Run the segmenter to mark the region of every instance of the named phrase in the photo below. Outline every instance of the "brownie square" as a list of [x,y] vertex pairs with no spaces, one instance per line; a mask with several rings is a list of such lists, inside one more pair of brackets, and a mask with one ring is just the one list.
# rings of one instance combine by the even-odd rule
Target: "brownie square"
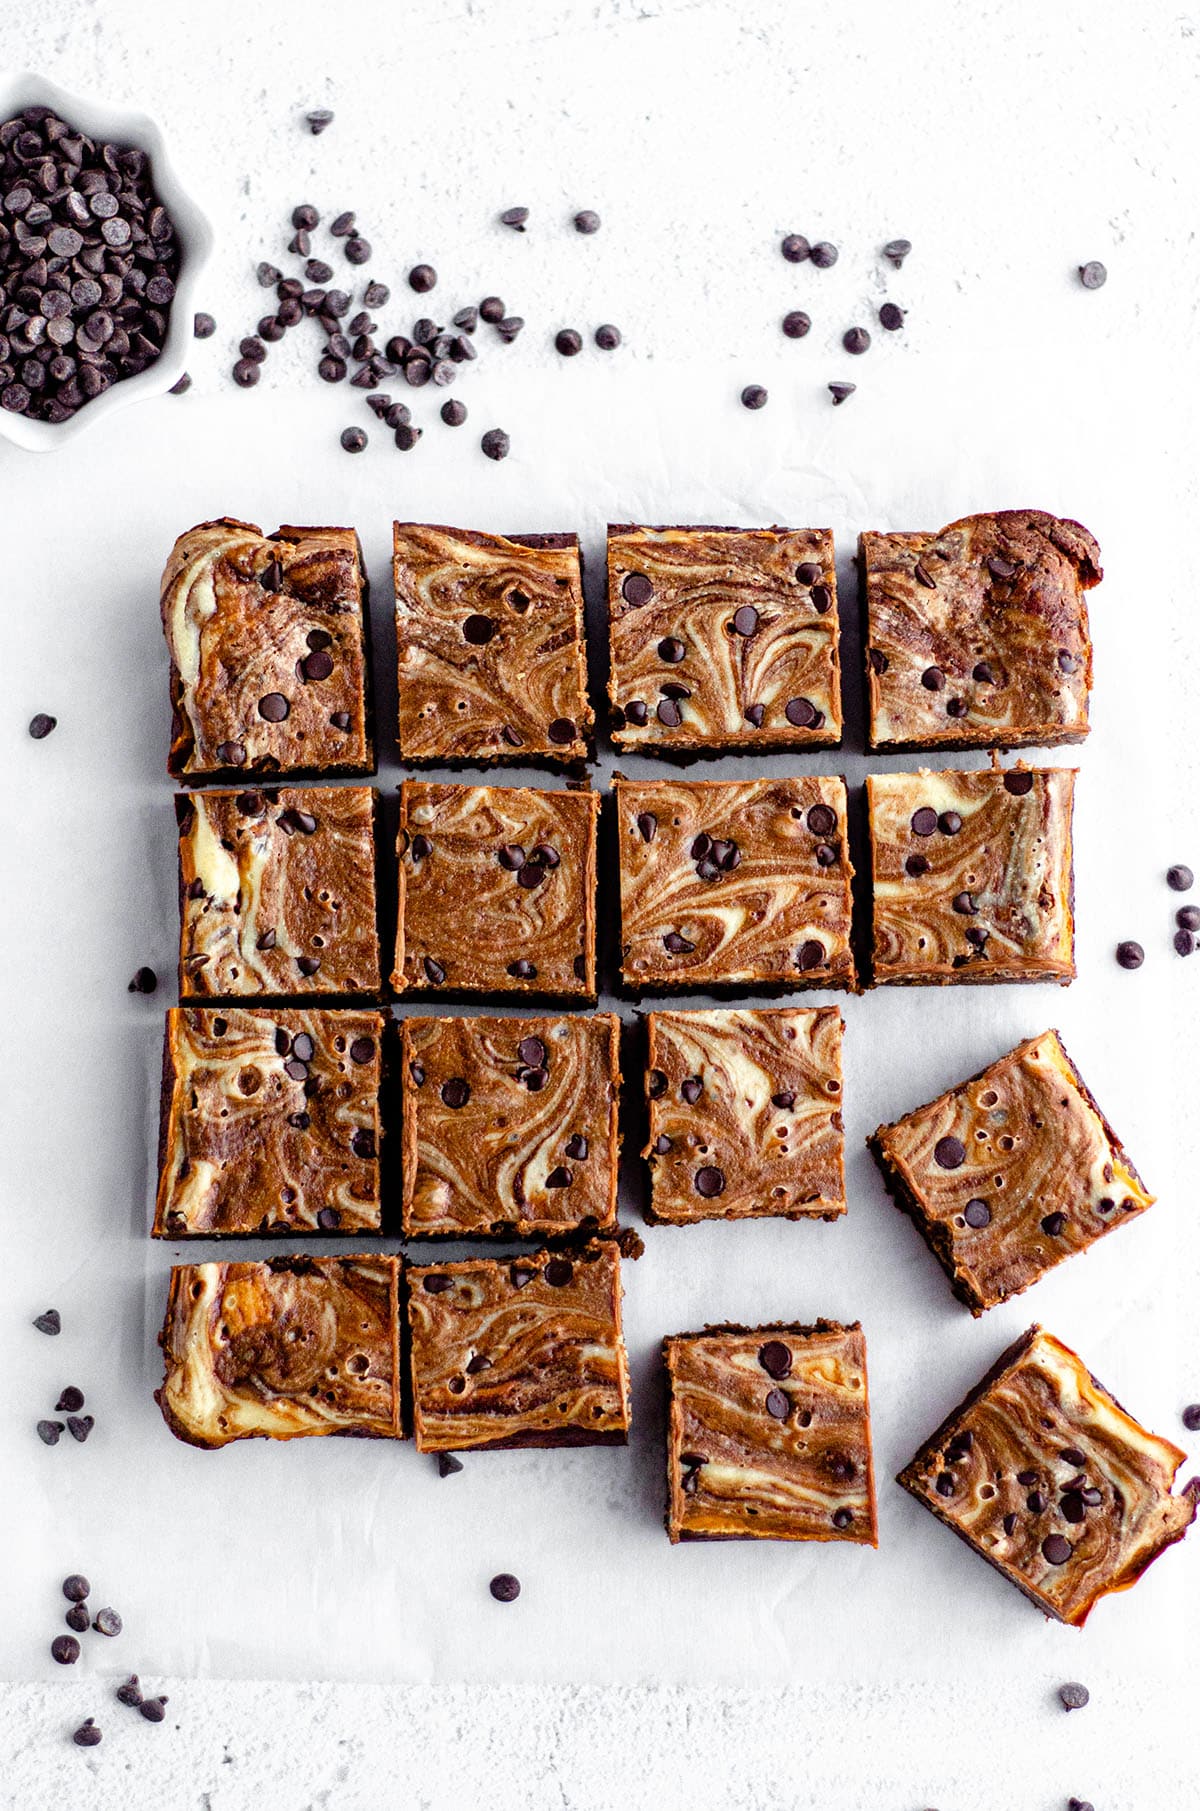
[[215,791],[178,795],[181,925],[180,988],[184,1000],[218,997],[377,997],[382,983],[376,915],[374,815],[378,796],[372,788],[329,787]]
[[901,1472],[897,1481],[1046,1613],[1062,1622],[1081,1627],[1101,1596],[1130,1587],[1166,1548],[1181,1538],[1195,1517],[1200,1482],[1193,1480],[1180,1495],[1171,1495],[1175,1476],[1186,1455],[1171,1443],[1146,1431],[1103,1387],[1074,1352],[1036,1324],[1017,1340]]
[[1081,741],[1087,735],[1092,656],[1085,592],[1102,579],[1098,544],[1082,525],[1034,510],[970,516],[935,533],[862,534],[860,548],[866,614],[869,747],[878,750],[1045,747]]
[[659,754],[680,750],[693,754],[835,746],[841,739],[839,629],[833,539],[829,530],[609,526],[608,563],[613,739],[619,749]]
[[668,1387],[666,1527],[671,1541],[746,1539],[841,1541],[877,1546],[865,1344],[860,1326],[821,1321],[811,1325],[727,1326],[671,1337],[662,1342]]
[[972,772],[900,773],[869,776],[866,783],[872,852],[873,890],[873,972],[875,983],[974,983],[1036,981],[1068,982],[1074,978],[1072,823],[1074,769],[991,769]]
[[398,1297],[400,1260],[394,1256],[354,1256],[335,1258],[279,1257],[260,1263],[211,1262],[172,1268],[162,1345],[166,1378],[155,1396],[171,1432],[190,1445],[212,1448],[252,1436],[279,1439],[332,1434],[401,1438]]
[[553,1235],[582,1225],[610,1229],[616,1224],[620,1024],[615,1015],[600,1016],[407,1018],[402,1023],[403,1148],[402,1224],[405,1236]]
[[407,763],[547,761],[579,762],[589,758],[593,713],[588,702],[581,559],[575,534],[505,536],[423,524],[394,524],[394,566],[399,667],[399,741],[401,757]]
[[152,1236],[169,1238],[376,1232],[380,1231],[379,1149],[382,1136],[379,1103],[383,1017],[378,1011],[282,1010],[268,1014],[224,1006],[172,1008],[166,1014],[158,1191]]
[[629,990],[853,988],[856,982],[850,943],[852,867],[846,841],[846,788],[841,778],[793,777],[755,781],[615,781],[619,842],[623,982]]
[[1029,1287],[1051,1268],[1144,1211],[1154,1202],[1068,1055],[1058,1032],[1052,1029],[1022,1043],[968,1081],[892,1124],[880,1126],[868,1140],[896,1203],[913,1220],[950,1279],[954,1294],[977,1315]]
[[407,781],[401,785],[399,905],[394,986],[398,992],[435,992],[463,996],[526,996],[596,1003],[595,908],[598,795],[588,790],[540,791],[527,788]]
[[173,776],[192,782],[255,776],[362,775],[375,771],[371,714],[367,582],[358,537],[352,529],[283,527],[267,538],[256,526],[223,518],[188,530],[175,544],[163,575],[160,608],[170,656],[173,717],[168,769]]
[[499,1260],[479,1259],[426,1268],[408,1266],[407,1278],[415,1440],[419,1452],[626,1443],[630,1419],[628,1366],[621,1330],[620,1258],[614,1241],[596,1241],[578,1250]]
[[652,1192],[647,1219],[672,1223],[768,1216],[833,1219],[845,1212],[841,1065],[842,1019],[838,1010],[782,1008],[733,1011],[661,1011],[648,1014],[648,1139],[643,1154],[651,1170]]

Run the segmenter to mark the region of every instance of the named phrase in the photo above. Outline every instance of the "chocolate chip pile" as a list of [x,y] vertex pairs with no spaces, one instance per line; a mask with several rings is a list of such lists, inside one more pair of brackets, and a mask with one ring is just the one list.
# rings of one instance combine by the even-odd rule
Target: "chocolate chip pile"
[[149,158],[141,148],[94,140],[72,128],[46,106],[32,106],[0,127],[0,408],[41,421],[62,423],[116,382],[145,370],[159,358],[166,339],[180,256],[174,224],[155,192]]
[[[36,1428],[39,1437],[46,1446],[56,1446],[65,1430],[72,1438],[79,1443],[86,1442],[95,1424],[93,1415],[80,1413],[85,1404],[85,1395],[77,1386],[69,1385],[62,1390],[55,1405],[55,1415],[65,1415],[65,1421],[47,1418],[37,1421]],[[58,1321],[54,1310],[40,1318],[34,1323],[41,1331],[57,1333],[60,1329],[58,1324],[48,1324],[51,1314]]]
[[[827,241],[811,242],[802,234],[790,233],[781,240],[780,251],[786,262],[793,264],[809,263],[816,269],[829,269],[838,262],[839,248]],[[841,345],[848,354],[860,356],[868,351],[872,342],[870,331],[862,325],[852,325],[842,333]],[[793,309],[782,318],[781,327],[786,338],[799,339],[807,336],[813,324],[811,316],[803,310]],[[888,300],[878,308],[879,325],[886,331],[895,332],[903,326],[907,311]],[[882,257],[896,269],[900,269],[913,248],[909,240],[897,237],[882,248]],[[743,406],[752,410],[762,409],[768,401],[768,392],[762,385],[753,384],[742,388],[741,399]],[[834,381],[827,384],[833,406],[843,404],[858,389],[854,382]]]
[[[1197,949],[1197,935],[1200,931],[1200,906],[1188,904],[1177,909],[1172,944],[1175,953],[1182,957],[1190,956]],[[1138,970],[1145,961],[1145,947],[1134,939],[1122,940],[1116,947],[1115,955],[1118,965],[1127,970]],[[1173,892],[1190,892],[1195,884],[1195,877],[1192,869],[1185,864],[1174,864],[1168,870],[1166,876],[1167,885]]]

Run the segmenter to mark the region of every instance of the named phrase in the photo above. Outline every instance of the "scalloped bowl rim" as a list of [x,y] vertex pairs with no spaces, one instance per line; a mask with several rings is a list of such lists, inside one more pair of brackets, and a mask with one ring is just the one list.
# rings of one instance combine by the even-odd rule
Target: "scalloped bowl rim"
[[0,72],[0,119],[8,119],[30,105],[47,105],[86,136],[136,145],[150,155],[156,192],[173,219],[182,251],[166,341],[158,359],[143,372],[119,381],[90,401],[64,423],[41,422],[0,408],[0,436],[24,450],[46,452],[61,446],[117,410],[142,399],[169,391],[185,371],[192,339],[196,289],[212,250],[214,234],[208,218],[180,181],[170,157],[163,132],[154,120],[141,112],[71,93],[34,71]]

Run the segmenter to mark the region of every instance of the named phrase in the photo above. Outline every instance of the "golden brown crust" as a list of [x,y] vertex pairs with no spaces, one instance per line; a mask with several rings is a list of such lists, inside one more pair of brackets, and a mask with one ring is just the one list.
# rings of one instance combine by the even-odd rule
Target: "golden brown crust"
[[381,981],[376,915],[374,820],[377,796],[373,789],[350,787],[247,789],[178,795],[181,916],[180,987],[184,1000],[223,997],[287,998],[378,997]]
[[574,1250],[501,1260],[482,1260],[408,1269],[408,1312],[415,1440],[421,1452],[494,1448],[625,1443],[630,1419],[628,1367],[621,1330],[620,1257],[614,1241],[599,1241]]
[[771,1216],[833,1219],[845,1212],[841,1063],[842,1018],[837,1009],[778,1008],[732,1011],[661,1011],[648,1014],[648,1138],[643,1154],[653,1177],[647,1220],[677,1224],[701,1220]]
[[402,759],[409,763],[526,761],[579,762],[589,757],[593,715],[588,701],[581,562],[575,535],[505,536],[425,524],[394,524],[394,566],[399,663],[399,740]]
[[282,528],[268,538],[255,526],[226,518],[194,527],[176,541],[162,578],[161,613],[170,656],[173,721],[168,770],[187,781],[309,775],[363,775],[373,771],[366,574],[356,533],[348,528]]
[[949,1277],[955,1294],[977,1315],[1029,1287],[1053,1266],[1140,1214],[1154,1202],[1070,1059],[1056,1030],[1027,1040],[968,1081],[894,1123],[881,1126],[867,1139],[897,1204],[911,1216]]
[[795,777],[745,782],[615,780],[619,840],[623,983],[632,991],[729,986],[854,988],[855,976],[850,941],[852,867],[846,840],[846,789],[841,778]]
[[225,1005],[207,1008],[171,1008],[167,1014],[163,1136],[153,1236],[170,1238],[379,1232],[380,1228],[379,1154],[382,1136],[379,1107],[383,1018],[377,1011],[279,1010],[267,1014]]
[[1048,1614],[1079,1627],[1102,1596],[1131,1586],[1151,1562],[1185,1533],[1197,1513],[1195,1491],[1172,1496],[1173,1481],[1185,1456],[1177,1447],[1142,1428],[1089,1373],[1078,1355],[1035,1325],[1000,1360],[901,1472],[897,1481]]
[[598,794],[585,790],[554,791],[409,780],[401,785],[399,910],[394,985],[397,991],[480,997],[505,995],[596,1002],[595,907]]
[[402,1438],[399,1379],[398,1257],[357,1255],[340,1258],[276,1258],[263,1263],[210,1263],[173,1267],[162,1336],[166,1379],[155,1397],[172,1432],[188,1444],[211,1448],[252,1436],[278,1439],[335,1434]]
[[620,1022],[613,1014],[595,1016],[406,1018],[402,1021],[403,1153],[402,1215],[404,1235],[542,1237],[577,1228],[585,1221],[602,1230],[616,1226]]
[[614,743],[621,749],[646,753],[703,752],[834,746],[841,740],[839,630],[833,540],[830,530],[609,526],[608,537],[608,590]]
[[866,608],[869,747],[882,750],[1046,746],[1078,742],[1086,736],[1093,659],[1084,592],[1102,579],[1098,546],[1081,524],[1036,511],[1010,511],[966,517],[935,533],[862,534],[860,550]]
[[1074,976],[1072,829],[1074,769],[1030,770],[1020,765],[1011,769],[872,775],[866,781],[872,852],[873,900],[873,977],[876,983],[976,983],[1043,980],[1070,981]]
[[756,1538],[877,1543],[865,1343],[860,1325],[821,1321],[811,1325],[777,1324],[757,1328],[717,1327],[664,1339],[663,1350],[668,1386],[668,1494],[666,1524],[671,1541]]

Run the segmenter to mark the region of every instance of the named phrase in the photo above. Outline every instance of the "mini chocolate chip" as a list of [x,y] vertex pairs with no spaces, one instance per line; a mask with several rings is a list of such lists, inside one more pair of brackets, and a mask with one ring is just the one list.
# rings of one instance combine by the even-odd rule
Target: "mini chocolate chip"
[[732,630],[742,637],[750,637],[755,634],[759,626],[759,614],[756,608],[750,605],[743,605],[736,610],[731,621]]
[[77,1662],[81,1651],[79,1641],[72,1635],[59,1635],[51,1644],[50,1652],[55,1661],[62,1665],[71,1665]]
[[443,966],[433,958],[426,956],[423,960],[423,966],[426,977],[431,984],[436,985],[442,984],[446,977],[446,972]]
[[599,349],[607,351],[617,350],[621,343],[621,334],[618,328],[611,323],[602,323],[596,329],[594,335],[594,342]]
[[414,836],[410,845],[410,852],[414,861],[418,862],[428,858],[432,854],[433,845],[430,839],[423,834],[419,833]]
[[536,978],[537,974],[536,966],[528,959],[520,958],[508,966],[507,973],[513,978],[525,980]]
[[1182,1423],[1190,1431],[1200,1431],[1200,1403],[1194,1403],[1186,1406],[1182,1412]]
[[945,686],[945,676],[942,670],[936,666],[932,666],[922,671],[921,682],[924,688],[934,692],[941,691]]
[[966,1154],[965,1145],[956,1137],[948,1135],[938,1140],[934,1148],[934,1159],[941,1168],[949,1170],[957,1169],[965,1160]]
[[74,1413],[83,1407],[85,1400],[84,1393],[75,1386],[68,1386],[61,1393],[55,1405],[56,1412]]
[[792,1368],[792,1351],[783,1341],[774,1339],[767,1341],[758,1351],[758,1362],[770,1377],[779,1381],[790,1375]]
[[953,1475],[949,1472],[943,1470],[937,1476],[935,1482],[935,1488],[938,1494],[944,1497],[948,1497],[954,1494],[956,1486]]
[[595,234],[600,228],[601,222],[598,213],[590,209],[584,209],[576,213],[573,218],[573,224],[576,231],[581,234],[589,236]]
[[931,807],[921,807],[913,814],[910,820],[910,828],[915,835],[922,837],[928,837],[934,834],[938,826],[938,814]]
[[82,1747],[93,1747],[100,1744],[102,1737],[102,1731],[92,1718],[87,1718],[85,1722],[74,1731],[72,1739],[75,1744]]
[[1072,1556],[1074,1550],[1072,1544],[1064,1537],[1056,1533],[1048,1536],[1041,1544],[1041,1552],[1048,1563],[1057,1566],[1065,1564]]
[[789,234],[782,239],[780,250],[785,260],[791,263],[801,263],[810,257],[812,249],[807,238],[799,234]]
[[362,452],[368,443],[368,437],[364,429],[357,426],[351,426],[343,430],[340,437],[340,443],[344,451],[352,453]]
[[122,1685],[117,1688],[114,1694],[118,1701],[127,1706],[135,1708],[140,1707],[143,1700],[139,1677],[132,1674]]
[[531,860],[523,864],[516,874],[517,883],[523,890],[534,890],[540,885],[545,877],[545,873],[541,865]]
[[340,1225],[340,1214],[338,1210],[327,1205],[319,1209],[316,1217],[318,1226],[322,1231],[336,1231]]
[[109,1638],[116,1637],[122,1632],[123,1624],[120,1615],[110,1607],[105,1607],[97,1612],[92,1622],[92,1629]]
[[67,1418],[67,1430],[78,1443],[85,1443],[95,1425],[94,1417],[90,1415],[80,1416],[70,1414]]
[[90,1595],[91,1591],[90,1583],[86,1576],[79,1574],[71,1574],[64,1579],[61,1587],[64,1598],[73,1603],[81,1603]]
[[32,1323],[37,1330],[49,1336],[57,1336],[61,1331],[61,1317],[58,1310],[52,1308],[39,1315]]
[[441,1479],[462,1472],[464,1463],[451,1453],[438,1453],[438,1474]]
[[510,449],[510,438],[503,430],[493,429],[488,431],[482,436],[480,444],[482,450],[487,457],[497,461],[506,457]]
[[700,1098],[703,1092],[703,1081],[698,1077],[692,1076],[684,1079],[679,1090],[683,1099],[688,1105],[694,1105]]
[[917,853],[907,857],[905,861],[905,871],[910,877],[917,878],[929,872],[931,864],[923,854]]
[[896,331],[902,328],[907,311],[892,302],[886,302],[879,308],[878,316],[881,327],[887,331]]
[[668,1086],[668,1078],[661,1070],[653,1069],[648,1072],[647,1081],[647,1092],[650,1099],[659,1099],[666,1093]]
[[973,670],[973,677],[978,683],[997,684],[995,672],[990,663],[984,661],[976,664]]
[[571,719],[563,718],[558,718],[551,721],[547,729],[548,740],[557,745],[567,745],[575,740],[577,732],[575,723]]
[[864,328],[856,326],[847,330],[843,336],[842,343],[845,350],[854,355],[859,355],[868,350],[871,342],[869,332]]
[[786,1393],[774,1387],[767,1394],[765,1401],[766,1411],[776,1420],[785,1421],[788,1416],[790,1405]]
[[806,818],[807,829],[814,835],[823,838],[830,836],[837,829],[837,817],[835,811],[822,801],[809,808]]
[[1175,919],[1177,925],[1180,929],[1191,932],[1200,931],[1200,907],[1190,905],[1182,907],[1176,912]]
[[966,1203],[964,1210],[964,1218],[968,1226],[978,1230],[987,1226],[991,1220],[991,1211],[987,1203],[980,1198],[974,1198]]
[[885,673],[889,670],[890,663],[886,654],[880,650],[872,648],[869,652],[869,661],[872,671],[879,676]]
[[952,810],[940,814],[937,821],[937,826],[941,833],[948,836],[955,836],[961,832],[963,825],[963,820],[959,813]]
[[555,336],[554,343],[556,349],[562,357],[572,357],[578,354],[582,349],[582,337],[576,329],[565,328],[558,331]]
[[796,339],[805,337],[811,329],[811,318],[807,313],[801,310],[791,310],[783,317],[782,324],[783,333],[789,338]]
[[[544,1268],[543,1277],[547,1284],[554,1287],[565,1287],[573,1280],[574,1268],[571,1262],[562,1256],[551,1259]],[[561,1184],[553,1185],[547,1177],[547,1186],[562,1186]]]
[[750,410],[758,410],[764,407],[768,399],[768,394],[764,386],[758,385],[749,385],[743,388],[740,399],[744,407]]
[[45,739],[54,729],[57,725],[57,718],[44,713],[38,713],[33,716],[28,725],[28,733],[32,739],[38,740]]
[[569,1138],[564,1147],[566,1156],[574,1161],[581,1162],[587,1160],[589,1153],[589,1144],[587,1138],[577,1132]]
[[536,1036],[527,1036],[518,1043],[518,1055],[522,1063],[531,1068],[537,1068],[546,1064],[547,1052],[544,1042]]
[[1104,286],[1107,279],[1107,269],[1100,260],[1091,260],[1079,267],[1079,278],[1082,285],[1085,289],[1094,290]]
[[320,136],[333,121],[335,116],[330,109],[315,109],[304,115],[312,136]]
[[818,268],[825,269],[832,267],[837,261],[839,253],[836,247],[829,242],[819,241],[812,245],[810,253],[811,262]]
[[717,1198],[725,1189],[725,1178],[723,1172],[716,1166],[706,1165],[698,1169],[694,1178],[695,1189],[703,1198]]
[[659,641],[656,651],[660,659],[669,664],[677,664],[685,659],[686,649],[684,643],[676,637],[666,637]]
[[1173,938],[1173,946],[1177,955],[1185,957],[1193,953],[1197,944],[1192,932],[1186,928],[1180,928],[1175,931]]
[[1017,569],[1014,562],[1002,556],[992,555],[985,560],[985,564],[992,577],[1002,580],[1008,580],[1014,577]]
[[955,895],[952,901],[952,910],[956,913],[962,915],[974,915],[978,910],[974,897],[967,891],[962,891]]
[[258,714],[266,721],[276,723],[284,721],[289,716],[290,706],[286,697],[276,691],[265,695],[258,700]]
[[843,1530],[850,1526],[853,1519],[853,1512],[847,1507],[843,1506],[834,1511],[832,1518],[833,1526],[839,1530]]
[[374,1133],[366,1129],[357,1129],[353,1135],[351,1141],[351,1151],[361,1159],[368,1160],[374,1159],[376,1155],[376,1147]]
[[521,1589],[520,1581],[513,1574],[501,1573],[490,1580],[489,1588],[493,1598],[502,1603],[511,1603],[519,1597]]
[[362,1065],[371,1061],[375,1052],[375,1042],[371,1037],[361,1036],[353,1040],[349,1047],[349,1054],[352,1061],[356,1064]]
[[797,958],[797,963],[802,972],[810,972],[824,966],[826,959],[826,952],[823,944],[816,939],[805,940],[801,946]]
[[90,1612],[86,1603],[72,1604],[65,1614],[64,1620],[68,1628],[76,1634],[86,1632],[91,1626],[91,1619]]
[[155,971],[151,968],[145,966],[138,969],[128,985],[128,991],[146,995],[154,993],[157,987],[158,979]]
[[1194,875],[1192,869],[1185,864],[1175,864],[1167,870],[1166,878],[1168,886],[1174,891],[1183,892],[1190,891],[1194,884]]
[[471,1091],[469,1084],[462,1077],[452,1077],[444,1083],[440,1091],[442,1101],[449,1108],[460,1109],[466,1105],[470,1097]]
[[1059,1698],[1065,1710],[1069,1712],[1086,1706],[1090,1700],[1090,1694],[1086,1686],[1077,1682],[1069,1682],[1060,1686],[1058,1693]]
[[426,1293],[435,1295],[447,1292],[453,1288],[453,1278],[440,1273],[434,1273],[423,1276],[422,1283],[423,1288]]
[[54,1446],[58,1443],[65,1426],[62,1422],[43,1419],[36,1422],[36,1430],[41,1441],[48,1446]]
[[695,945],[683,937],[680,933],[672,931],[663,937],[663,944],[669,954],[688,954],[694,951]]
[[819,714],[816,708],[808,698],[796,697],[788,700],[785,706],[784,713],[786,720],[794,727],[812,728],[817,726]]
[[621,592],[624,599],[635,606],[639,606],[649,601],[653,594],[653,585],[649,577],[641,573],[628,573],[622,583]]
[[1131,940],[1126,940],[1118,944],[1116,951],[1116,960],[1121,967],[1128,970],[1134,970],[1141,967],[1145,958],[1144,948],[1138,942]]
[[161,1696],[145,1699],[138,1707],[143,1718],[154,1723],[161,1723],[165,1720],[167,1699]]
[[1053,1212],[1042,1218],[1041,1224],[1042,1229],[1048,1236],[1055,1237],[1061,1233],[1066,1225],[1066,1216],[1060,1212]]

